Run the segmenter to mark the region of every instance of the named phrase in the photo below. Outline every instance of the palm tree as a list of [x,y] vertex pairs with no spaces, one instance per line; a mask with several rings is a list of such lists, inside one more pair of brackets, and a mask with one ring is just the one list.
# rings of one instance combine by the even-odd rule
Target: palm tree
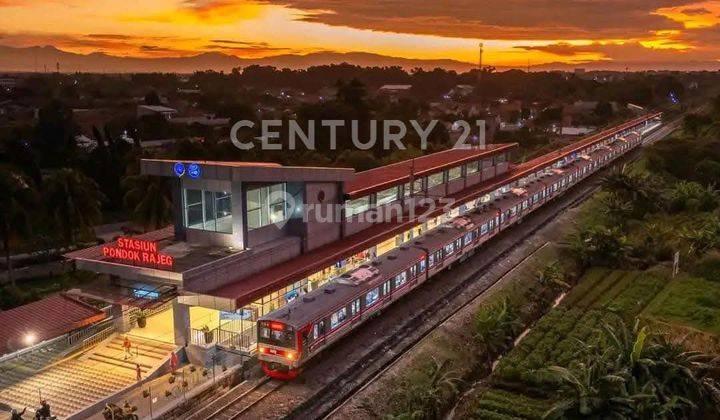
[[104,200],[104,196],[100,191],[97,184],[91,179],[80,172],[67,168],[61,168],[46,176],[44,180],[43,197],[49,213],[61,230],[62,236],[69,245],[75,243],[76,233],[87,231],[95,224],[99,223],[102,219],[101,205]]
[[133,175],[125,178],[122,183],[122,187],[125,192],[124,201],[125,206],[132,211],[133,219],[142,226],[146,230],[158,229],[168,224],[171,218],[172,208],[172,204],[169,191],[165,180],[159,177],[153,177],[142,175]]
[[553,287],[561,290],[570,288],[570,285],[565,280],[565,275],[562,266],[558,260],[554,260],[538,271],[537,277],[540,284],[545,285],[550,285]]
[[485,356],[488,370],[492,367],[493,360],[503,353],[508,350],[517,331],[520,325],[518,315],[507,297],[503,301],[480,312],[477,316],[475,322],[475,337],[479,345],[481,351]]
[[[605,324],[602,328],[603,337],[594,354],[590,354],[587,363],[581,363],[571,369],[554,366],[537,372],[548,376],[571,391],[570,396],[561,401],[545,414],[547,418],[629,418],[689,418],[700,409],[720,412],[720,388],[717,383],[717,359],[695,352],[686,352],[679,346],[668,343],[663,337],[651,334],[636,321],[632,329],[627,327],[619,317],[616,325]],[[596,353],[599,348],[605,349],[600,353]]]
[[456,371],[450,369],[450,361],[446,359],[441,362],[432,356],[432,361],[423,371],[423,376],[415,379],[408,388],[404,390],[397,410],[397,414],[385,417],[388,419],[428,419],[441,418],[443,409],[449,400],[458,393],[461,380],[457,375]]
[[36,193],[29,180],[18,172],[8,169],[3,168],[0,172],[0,206],[0,238],[1,236],[4,251],[7,271],[7,279],[14,288],[15,284],[12,272],[12,265],[10,243],[12,238],[27,232],[29,228],[30,213],[33,209],[36,197]]
[[634,404],[633,399],[626,391],[626,384],[627,378],[623,375],[608,370],[602,356],[591,355],[585,363],[578,363],[573,370],[555,365],[538,371],[538,375],[547,377],[565,387],[570,389],[570,396],[556,404],[544,414],[544,418],[550,419],[565,418],[585,418],[589,419],[628,418],[633,411]]
[[422,406],[427,418],[428,417],[439,419],[443,405],[448,401],[444,398],[447,394],[454,395],[458,393],[458,386],[461,380],[457,375],[457,372],[449,369],[449,360],[439,361],[433,357],[427,373],[429,380],[425,387],[422,400]]

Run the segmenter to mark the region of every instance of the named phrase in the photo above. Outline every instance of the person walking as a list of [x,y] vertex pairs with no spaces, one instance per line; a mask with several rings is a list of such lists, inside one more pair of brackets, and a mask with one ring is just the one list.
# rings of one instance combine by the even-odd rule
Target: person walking
[[125,336],[123,341],[124,355],[124,359],[127,360],[127,359],[132,357],[131,349],[132,345],[132,344],[128,336]]
[[138,382],[142,380],[142,372],[141,367],[137,362],[136,364],[136,374],[137,380]]

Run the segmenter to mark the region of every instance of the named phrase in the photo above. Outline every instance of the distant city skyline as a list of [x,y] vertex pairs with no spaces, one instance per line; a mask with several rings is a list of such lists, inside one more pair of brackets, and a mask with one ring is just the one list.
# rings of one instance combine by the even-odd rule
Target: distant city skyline
[[153,2],[105,0],[100,2],[72,0],[0,0],[0,45],[18,47],[51,45],[66,51],[83,54],[102,52],[110,55],[149,58],[190,56],[208,52],[220,52],[242,58],[257,58],[277,55],[360,51],[413,59],[451,59],[471,63],[478,61],[478,42],[484,42],[483,62],[488,65],[520,67],[550,63],[580,64],[589,62],[682,63],[691,61],[714,63],[720,59],[720,1],[620,0],[596,1],[546,0],[506,0],[441,2],[425,0],[366,0],[362,1],[298,0],[233,1],[225,0],[158,0]]

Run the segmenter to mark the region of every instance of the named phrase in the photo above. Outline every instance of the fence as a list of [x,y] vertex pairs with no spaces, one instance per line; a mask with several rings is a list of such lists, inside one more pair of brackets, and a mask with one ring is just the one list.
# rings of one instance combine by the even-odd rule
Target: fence
[[240,332],[231,331],[220,328],[216,328],[208,331],[190,328],[190,343],[198,346],[207,348],[216,345],[234,350],[237,350],[249,353],[253,351],[257,342],[257,333],[255,328],[250,328]]

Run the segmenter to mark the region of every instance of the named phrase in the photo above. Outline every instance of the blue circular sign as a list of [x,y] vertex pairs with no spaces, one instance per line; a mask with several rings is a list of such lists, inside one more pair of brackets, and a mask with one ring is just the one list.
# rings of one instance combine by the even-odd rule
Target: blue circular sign
[[199,164],[195,163],[190,163],[187,168],[188,176],[193,179],[197,179],[200,178],[201,174],[201,168]]
[[174,172],[177,177],[182,177],[185,173],[185,166],[183,163],[179,162],[178,162],[174,164],[173,168]]

